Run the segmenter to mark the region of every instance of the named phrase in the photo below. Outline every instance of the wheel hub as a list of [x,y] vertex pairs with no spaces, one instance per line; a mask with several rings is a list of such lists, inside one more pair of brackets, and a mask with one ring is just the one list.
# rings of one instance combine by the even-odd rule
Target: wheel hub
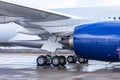
[[41,58],[39,58],[38,61],[39,64],[43,64],[44,62],[45,61]]
[[70,57],[68,58],[69,62],[72,62],[74,60]]
[[53,61],[54,64],[58,64],[59,62],[60,61],[56,58],[54,58]]

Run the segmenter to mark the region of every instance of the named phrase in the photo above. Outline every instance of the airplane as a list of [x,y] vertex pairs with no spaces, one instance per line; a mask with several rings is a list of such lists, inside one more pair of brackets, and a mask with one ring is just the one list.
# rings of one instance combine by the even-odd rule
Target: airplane
[[[63,66],[67,63],[65,62],[72,63],[76,63],[77,60],[81,63],[87,63],[89,59],[90,60],[95,60],[111,62],[120,62],[120,7],[118,6],[113,6],[115,7],[110,6],[102,7],[87,7],[63,9],[55,9],[49,10],[41,9],[37,9],[24,6],[18,5],[11,3],[0,1],[0,21],[1,25],[12,24],[13,24],[17,26],[19,25],[23,28],[18,31],[15,30],[18,29],[10,26],[8,27],[0,27],[0,45],[3,46],[19,46],[34,47],[42,49],[50,52],[51,53],[46,56],[39,56],[36,61],[38,66],[43,66],[48,64],[52,64],[54,66]],[[58,56],[56,51],[60,49],[67,49],[74,53],[74,55],[71,55],[66,58],[65,56]],[[14,34],[10,33],[13,31]]]

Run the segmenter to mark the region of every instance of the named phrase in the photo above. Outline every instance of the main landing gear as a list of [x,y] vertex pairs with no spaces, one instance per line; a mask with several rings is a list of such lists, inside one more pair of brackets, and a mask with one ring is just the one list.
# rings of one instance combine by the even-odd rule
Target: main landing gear
[[52,65],[57,67],[58,66],[62,66],[66,65],[67,61],[69,63],[76,63],[77,61],[82,64],[88,63],[88,59],[80,58],[77,57],[73,55],[71,55],[66,58],[65,56],[53,56],[53,57],[49,55],[46,56],[42,55],[38,57],[37,60],[37,66],[43,66],[48,65]]

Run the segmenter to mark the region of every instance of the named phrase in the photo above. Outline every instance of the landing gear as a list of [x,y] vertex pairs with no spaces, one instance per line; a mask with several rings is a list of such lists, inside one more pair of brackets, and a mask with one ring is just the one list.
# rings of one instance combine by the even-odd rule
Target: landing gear
[[76,63],[77,61],[77,57],[75,56],[68,56],[67,58],[67,62],[70,63]]
[[51,60],[51,64],[55,66],[59,66],[60,64],[60,57],[58,56],[54,56]]
[[66,65],[66,57],[64,56],[56,56],[52,57],[49,55],[45,56],[39,56],[37,59],[37,66],[43,66],[52,64],[52,65],[57,67],[58,66],[62,66]]
[[64,66],[66,63],[66,57],[62,56],[54,56],[51,61],[51,64],[55,66],[61,66],[59,65]]
[[40,56],[37,58],[37,66],[41,66],[50,65],[56,66],[54,67],[62,66],[66,65],[67,61],[69,63],[76,63],[77,61],[81,64],[85,64],[88,63],[88,59],[82,58],[79,57],[79,58],[73,55],[68,56],[66,60],[66,57],[64,56],[53,56],[53,57],[49,55],[43,56],[44,55]]
[[47,64],[47,57],[42,55],[43,56],[39,56],[37,59],[37,66],[43,66]]
[[79,57],[78,60],[79,63],[84,64],[88,63],[88,59],[83,58]]
[[63,66],[66,64],[66,57],[65,56],[61,56],[59,57],[60,61],[60,65]]

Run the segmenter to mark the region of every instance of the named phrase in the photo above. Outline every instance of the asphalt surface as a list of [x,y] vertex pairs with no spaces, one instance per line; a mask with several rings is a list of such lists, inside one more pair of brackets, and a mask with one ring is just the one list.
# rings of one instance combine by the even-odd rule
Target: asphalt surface
[[38,56],[38,54],[0,54],[0,80],[120,80],[120,63],[114,63],[110,64],[106,62],[93,61],[89,61],[89,64],[78,64],[80,63],[72,64],[67,64],[66,66],[62,67],[53,67],[49,66],[39,67],[36,66],[36,59]]

